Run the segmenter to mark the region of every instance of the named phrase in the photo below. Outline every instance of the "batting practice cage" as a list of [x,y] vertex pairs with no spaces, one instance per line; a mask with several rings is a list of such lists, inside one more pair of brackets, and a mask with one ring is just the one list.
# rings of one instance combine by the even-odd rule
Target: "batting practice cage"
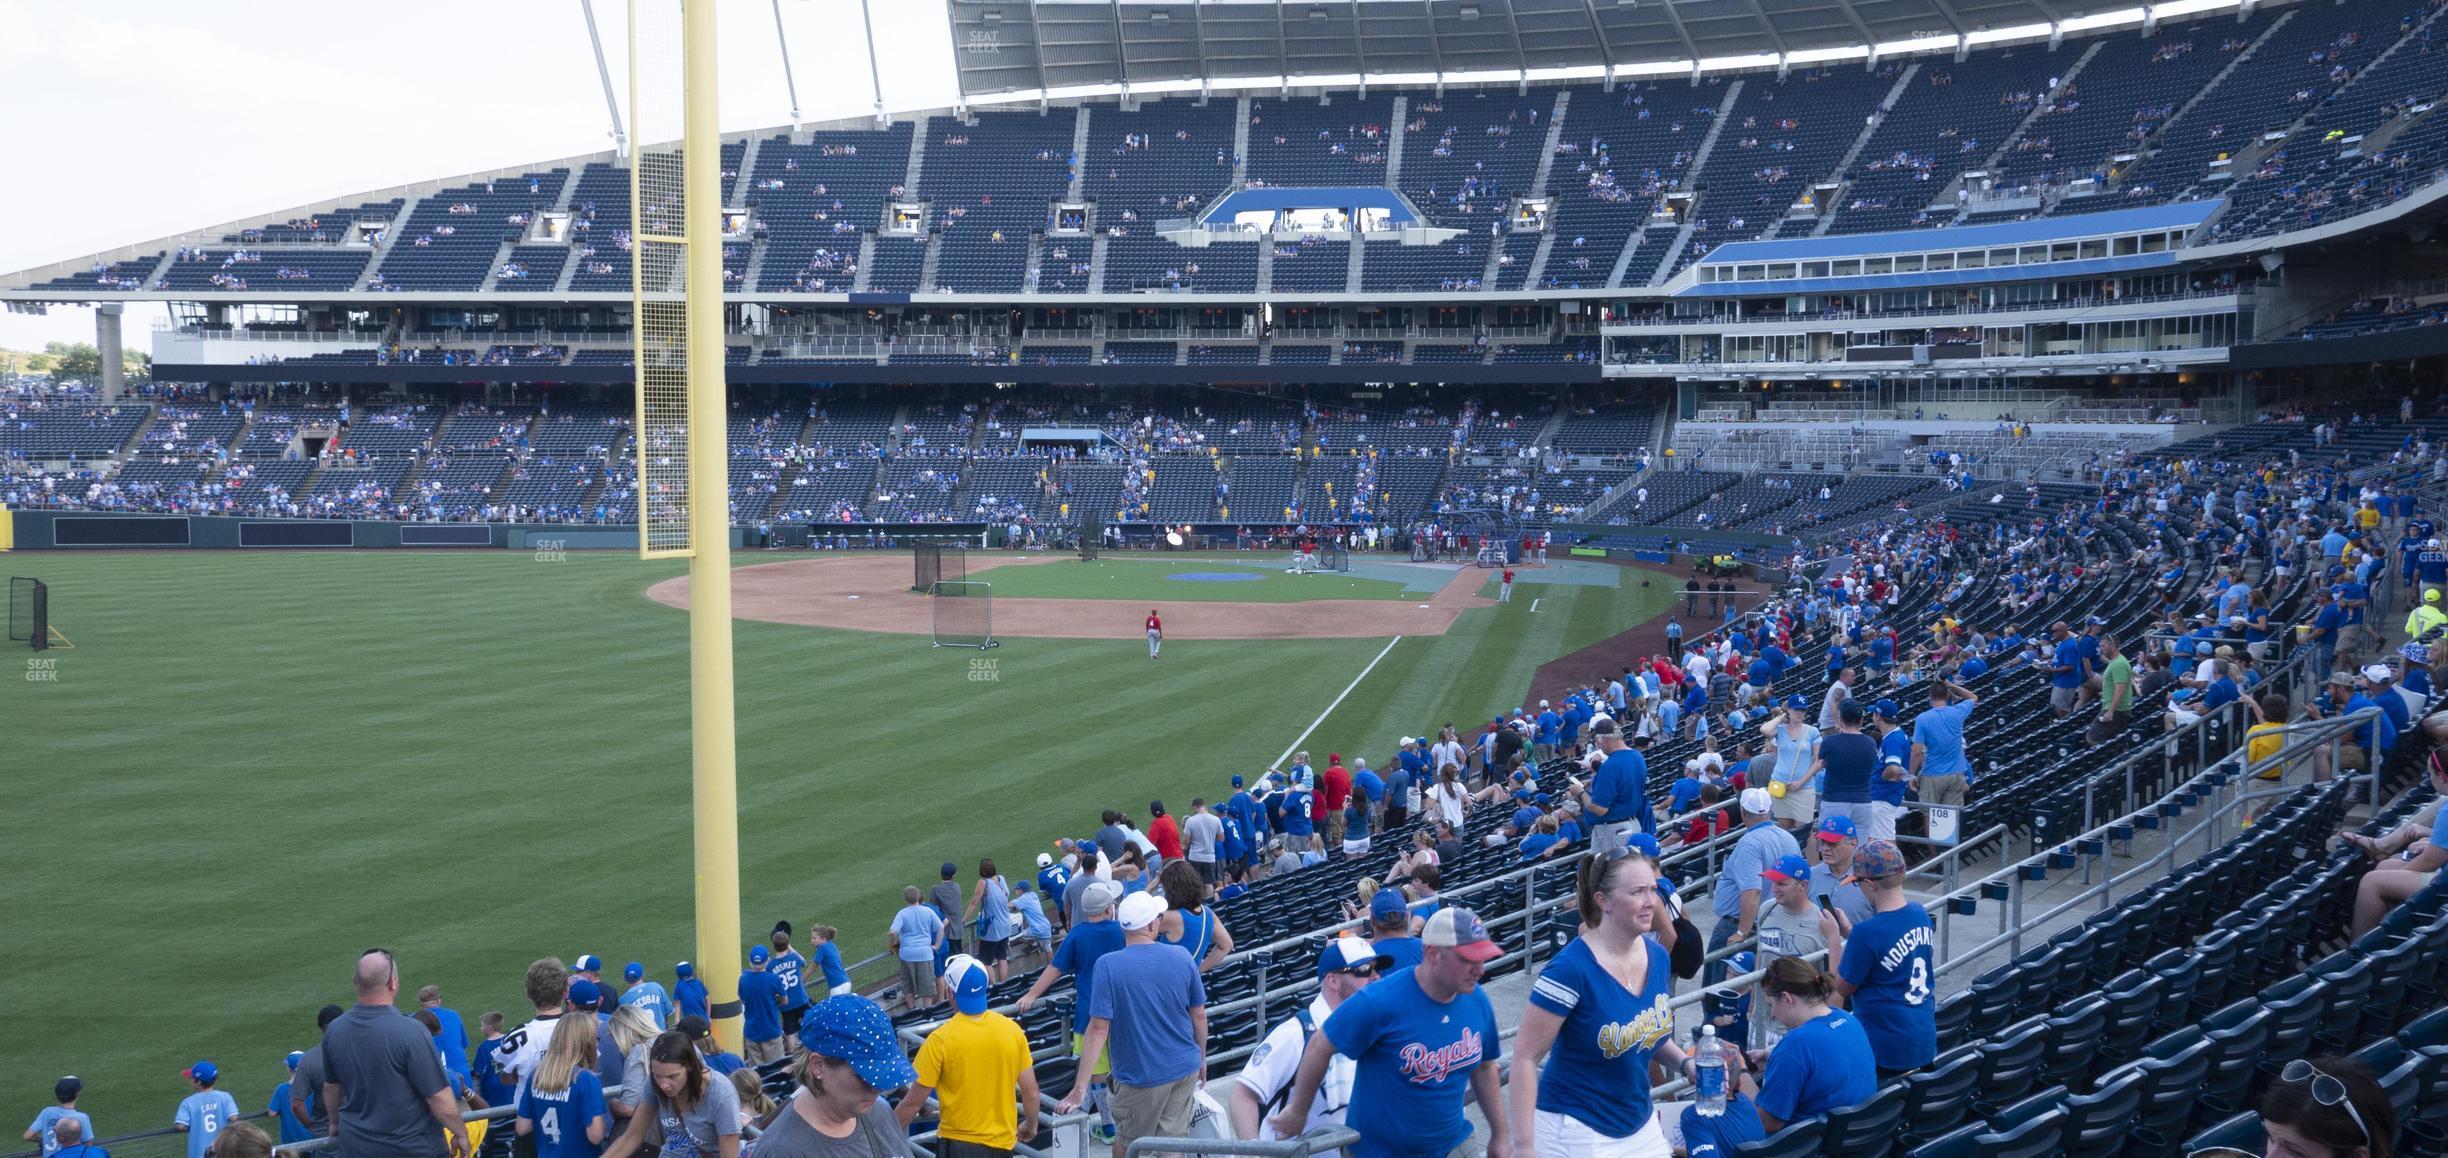
[[1079,549],[1081,561],[1094,562],[1098,560],[1103,530],[1102,521],[1092,518],[1081,521],[1079,532]]
[[913,546],[914,577],[912,591],[931,593],[938,582],[963,580],[966,575],[966,545],[943,540],[917,541]]
[[32,650],[48,650],[50,633],[48,623],[47,584],[31,578],[11,577],[9,584],[8,637],[10,642],[29,641]]
[[992,585],[987,581],[939,580],[930,588],[932,616],[932,646],[983,649],[1000,646],[993,634]]
[[1318,553],[1318,569],[1325,572],[1344,573],[1349,572],[1349,561],[1347,549],[1343,544],[1335,542],[1321,543]]

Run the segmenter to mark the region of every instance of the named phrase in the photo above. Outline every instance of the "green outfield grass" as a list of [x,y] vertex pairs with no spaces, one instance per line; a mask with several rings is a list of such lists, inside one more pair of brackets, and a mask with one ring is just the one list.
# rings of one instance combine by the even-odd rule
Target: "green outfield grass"
[[[1287,574],[1285,561],[1270,556],[1266,561],[1162,557],[1147,558],[1102,558],[1092,563],[1069,559],[1023,565],[1007,563],[979,569],[974,558],[968,578],[991,582],[996,596],[1122,600],[1135,603],[1159,603],[1167,601],[1295,602],[1319,599],[1353,599],[1424,600],[1429,592],[1406,592],[1401,583],[1337,573]],[[1187,574],[1251,576],[1245,581],[1187,580],[1172,577]]]
[[[49,581],[53,618],[78,647],[54,652],[56,683],[19,679],[28,652],[9,652],[0,694],[13,823],[0,848],[0,911],[7,913],[9,967],[0,970],[1,1071],[13,1075],[0,1114],[29,1122],[61,1072],[87,1079],[86,1107],[105,1136],[168,1124],[193,1059],[216,1060],[242,1107],[260,1109],[288,1051],[311,1043],[315,1008],[349,1000],[345,979],[358,951],[379,944],[399,954],[407,990],[433,981],[471,1022],[487,1008],[518,1012],[523,966],[541,954],[644,960],[659,981],[693,951],[685,616],[642,595],[681,565],[580,552],[555,565],[518,553],[41,553],[9,555],[7,572]],[[1138,641],[1013,640],[983,657],[902,637],[741,622],[736,633],[744,929],[758,934],[779,918],[840,925],[847,958],[876,953],[901,885],[932,882],[936,864],[991,855],[1017,880],[1053,836],[1090,833],[1097,810],[1220,794],[1230,774],[1263,768],[1386,646],[1385,640],[1171,641],[1155,667]],[[1399,734],[1477,721],[1520,698],[1538,664],[1646,620],[1672,599],[1672,587],[1546,587],[1535,615],[1526,600],[1465,613],[1451,635],[1403,639],[1304,745],[1382,760]]]

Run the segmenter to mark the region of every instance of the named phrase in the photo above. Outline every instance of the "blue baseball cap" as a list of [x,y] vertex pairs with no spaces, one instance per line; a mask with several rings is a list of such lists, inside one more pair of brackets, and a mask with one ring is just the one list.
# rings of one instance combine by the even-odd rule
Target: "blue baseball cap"
[[1756,957],[1753,951],[1745,950],[1729,956],[1726,960],[1729,972],[1735,974],[1749,973],[1757,969]]
[[1871,703],[1871,710],[1874,715],[1892,721],[1899,719],[1900,707],[1894,699],[1882,698]]
[[1653,859],[1661,856],[1661,848],[1654,836],[1644,832],[1633,832],[1625,837],[1625,845],[1630,850]]
[[595,982],[584,978],[578,978],[571,983],[568,995],[568,1003],[577,1008],[594,1009],[601,1001],[601,990]]
[[854,994],[832,997],[808,1007],[799,1036],[803,1047],[816,1055],[845,1061],[867,1084],[880,1092],[904,1088],[916,1082],[916,1074],[901,1047],[889,1015],[871,999]]
[[644,969],[641,962],[628,962],[624,967],[623,974],[625,980],[633,982],[641,980],[644,975]]
[[1818,839],[1831,843],[1858,837],[1857,826],[1849,816],[1835,815],[1823,819],[1817,829]]
[[770,958],[770,951],[762,943],[750,947],[748,959],[751,964],[761,966],[766,964]]
[[1373,895],[1370,907],[1371,918],[1375,918],[1389,916],[1406,912],[1407,906],[1404,897],[1398,888],[1387,887],[1377,890]]
[[1807,710],[1809,703],[1807,698],[1799,694],[1789,695],[1784,704],[1786,708],[1796,710]]
[[1244,777],[1239,774],[1234,774],[1230,779],[1231,786],[1237,789],[1244,787],[1245,783]]
[[1321,982],[1331,974],[1364,967],[1372,967],[1381,973],[1392,968],[1394,964],[1392,956],[1378,952],[1372,944],[1357,936],[1345,935],[1327,944],[1318,956],[1317,975]]
[[1810,866],[1804,858],[1797,854],[1785,854],[1761,872],[1763,876],[1787,880],[1809,881],[1810,876]]
[[695,972],[693,963],[686,961],[676,963],[674,970],[675,976],[679,979],[684,980],[693,979]]
[[182,1072],[182,1075],[200,1084],[210,1085],[217,1080],[218,1070],[214,1063],[208,1060],[199,1060]]
[[582,954],[577,958],[576,963],[571,967],[573,972],[584,973],[599,972],[601,968],[601,960],[593,954]]
[[304,1056],[304,1051],[290,1051],[285,1057],[285,1063],[288,1069],[294,1071],[300,1064]]
[[986,966],[976,958],[967,954],[956,954],[946,960],[944,979],[952,990],[956,1009],[962,1014],[977,1015],[985,1012],[989,1004],[990,977]]

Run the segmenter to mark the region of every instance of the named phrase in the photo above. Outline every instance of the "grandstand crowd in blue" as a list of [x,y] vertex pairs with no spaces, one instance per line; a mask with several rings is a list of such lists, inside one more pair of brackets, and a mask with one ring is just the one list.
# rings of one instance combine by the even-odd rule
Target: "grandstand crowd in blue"
[[[1382,761],[1333,753],[1233,775],[1179,812],[1150,801],[1147,825],[1108,809],[1087,837],[1061,837],[1016,884],[983,863],[966,895],[950,862],[931,892],[911,885],[883,937],[897,971],[879,986],[913,1034],[999,1034],[1067,983],[1070,1097],[1102,1141],[1184,1136],[1202,1121],[1195,1078],[1209,1069],[1204,977],[1235,952],[1221,906],[1329,863],[1395,858],[1345,909],[1358,933],[1321,958],[1319,1002],[1291,1016],[1298,1058],[1251,1055],[1237,1081],[1263,1111],[1232,1126],[1269,1137],[1338,1121],[1358,1131],[1354,1156],[1441,1155],[1466,1142],[1560,1153],[1721,1154],[1789,1124],[1846,1110],[1940,1062],[1938,942],[1933,914],[1906,893],[1908,816],[1977,801],[1998,735],[1975,728],[1998,699],[2044,696],[2048,712],[2118,735],[2149,705],[2172,727],[2217,714],[2256,746],[2291,719],[2371,715],[2303,761],[2324,777],[2366,770],[2448,736],[2448,720],[2430,715],[2448,559],[2414,492],[2447,456],[2414,433],[2394,454],[2205,452],[2116,461],[2090,498],[1965,521],[1903,519],[1856,529],[1723,627],[1464,727],[1446,722],[1394,740]],[[430,986],[406,1020],[366,978],[397,987],[396,969],[359,963],[359,1005],[324,1012],[322,1043],[284,1059],[292,1076],[270,1099],[279,1140],[439,1138],[414,1109],[365,1100],[377,1060],[452,1107],[510,1106],[542,1158],[623,1158],[646,1121],[662,1122],[667,1149],[733,1158],[740,1136],[781,1136],[776,1154],[820,1153],[807,1138],[873,1137],[879,1153],[908,1153],[905,1126],[922,1114],[1008,1153],[1022,1121],[1005,1071],[981,1089],[946,1070],[909,1106],[876,1099],[917,1080],[886,1011],[857,993],[832,928],[812,926],[804,954],[786,921],[745,954],[742,1041],[717,1041],[707,985],[682,961],[668,990],[638,961],[607,982],[594,955],[536,961],[526,980],[534,1018],[515,1028],[487,1013],[473,1034]],[[1509,1105],[1496,1068],[1507,1052],[1484,977],[1508,952],[1480,914],[1439,894],[1474,845],[1505,849],[1505,865],[1577,859],[1573,933],[1526,987]],[[2424,820],[2346,842],[2373,857],[2351,934],[2362,935],[2431,885],[2443,856]],[[1732,1047],[1737,1087],[1720,1114],[1650,1099],[1694,1061],[1672,995],[1706,959],[1712,991],[1696,1012]],[[1843,934],[1834,959],[1775,952],[1759,935],[1779,880],[1798,880]],[[198,1158],[242,1115],[212,1061],[196,1062],[173,1120]],[[2123,639],[2103,617],[2024,621],[2120,573],[2146,594]],[[74,1077],[26,1131],[51,1155],[93,1138]],[[1716,853],[1705,932],[1686,915],[1668,860],[1706,844]],[[2276,687],[2275,663],[2305,650],[2318,686]],[[987,1007],[993,984],[1038,967],[1007,1007]],[[901,1077],[856,1097],[850,1073]],[[2435,762],[2422,793],[2448,786],[2448,762]],[[2247,759],[2273,776],[2276,740]]]

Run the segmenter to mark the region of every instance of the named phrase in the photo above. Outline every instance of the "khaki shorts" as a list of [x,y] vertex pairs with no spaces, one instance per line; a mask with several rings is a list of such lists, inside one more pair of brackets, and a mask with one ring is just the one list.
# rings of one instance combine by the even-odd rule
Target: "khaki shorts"
[[1110,1088],[1110,1104],[1117,1131],[1117,1144],[1125,1146],[1143,1137],[1179,1137],[1187,1135],[1193,1121],[1197,1075],[1193,1073],[1159,1086],[1136,1087],[1114,1082]]
[[1967,799],[1965,776],[1959,774],[1949,775],[1927,775],[1919,778],[1919,791],[1922,803],[1935,806],[1963,806]]
[[936,998],[938,987],[932,959],[924,961],[900,961],[901,986],[905,1000],[913,1004],[923,999],[930,1002]]
[[785,1039],[777,1037],[766,1041],[746,1041],[744,1047],[744,1058],[749,1065],[758,1066],[783,1059],[787,1054]]

